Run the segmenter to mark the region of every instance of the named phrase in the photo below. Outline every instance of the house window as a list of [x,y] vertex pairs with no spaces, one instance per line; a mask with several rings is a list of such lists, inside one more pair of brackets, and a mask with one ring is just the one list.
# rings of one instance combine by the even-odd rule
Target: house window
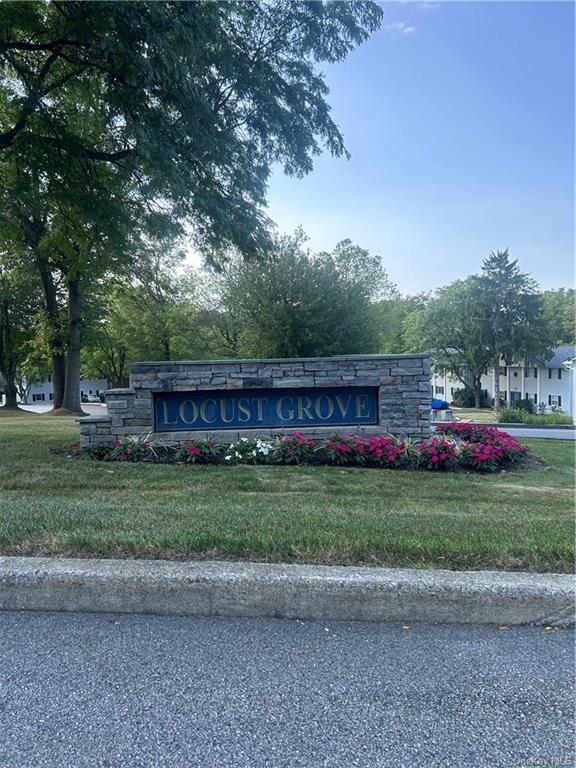
[[47,379],[48,383],[51,383],[52,381],[52,376],[50,375],[48,375]]
[[560,395],[548,395],[548,405],[550,406],[554,406],[561,407],[562,403],[562,399]]
[[53,393],[51,393],[53,392],[49,393],[49,400],[52,401],[53,401]]
[[450,389],[450,393],[453,397],[454,393],[454,387],[451,387]]
[[33,402],[40,401],[45,401],[45,394],[43,393],[33,394]]
[[442,386],[438,386],[438,384],[435,388],[435,393],[438,394],[444,394],[444,387]]
[[533,400],[536,405],[538,401],[538,397],[536,392],[533,396]]
[[538,370],[539,369],[535,368],[533,370],[533,377],[536,378],[538,377]]
[[559,380],[562,379],[562,370],[560,367],[558,370],[558,378]]
[[506,376],[507,374],[507,367],[502,367],[502,365],[499,369],[500,376]]
[[551,379],[552,379],[552,370],[550,367],[548,370],[548,378]]

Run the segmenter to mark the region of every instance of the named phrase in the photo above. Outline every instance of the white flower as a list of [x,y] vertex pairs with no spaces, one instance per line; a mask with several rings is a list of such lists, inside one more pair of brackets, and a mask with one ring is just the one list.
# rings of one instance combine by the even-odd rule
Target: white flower
[[231,460],[231,456],[230,455],[226,455],[225,457],[225,461],[227,461]]

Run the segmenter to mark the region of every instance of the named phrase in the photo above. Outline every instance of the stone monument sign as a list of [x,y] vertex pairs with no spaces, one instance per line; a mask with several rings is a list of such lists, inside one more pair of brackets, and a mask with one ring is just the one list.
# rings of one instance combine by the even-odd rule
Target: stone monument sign
[[335,431],[374,434],[387,433],[421,439],[430,435],[430,366],[427,354],[411,355],[361,355],[320,358],[159,362],[134,363],[131,367],[130,388],[108,390],[106,394],[108,415],[79,418],[82,447],[109,442],[132,434],[155,432],[169,445],[198,437],[214,436],[220,442],[234,441],[243,436],[273,436],[297,430],[313,437],[322,437]]

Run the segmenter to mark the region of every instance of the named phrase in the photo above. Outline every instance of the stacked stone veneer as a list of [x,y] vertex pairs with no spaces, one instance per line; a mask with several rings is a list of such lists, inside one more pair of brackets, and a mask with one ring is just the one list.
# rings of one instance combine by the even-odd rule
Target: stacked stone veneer
[[[428,355],[361,355],[323,358],[134,363],[131,367],[130,388],[107,390],[106,395],[108,415],[79,418],[81,443],[83,447],[109,442],[127,435],[152,432],[154,428],[153,392],[174,392],[268,388],[299,388],[361,386],[377,386],[379,390],[379,424],[369,426],[350,426],[349,431],[356,433],[387,433],[414,438],[427,438],[430,434],[431,395],[430,366]],[[236,440],[242,436],[272,436],[288,431],[275,428],[252,429],[243,430],[181,431],[158,433],[164,443],[176,443],[210,434],[224,442]],[[337,431],[346,431],[346,427],[318,427],[296,427],[305,434],[319,437]]]

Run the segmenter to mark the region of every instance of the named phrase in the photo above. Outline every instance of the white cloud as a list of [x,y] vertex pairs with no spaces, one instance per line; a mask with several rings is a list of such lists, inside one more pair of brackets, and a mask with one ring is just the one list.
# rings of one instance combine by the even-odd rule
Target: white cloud
[[397,21],[385,25],[384,28],[386,30],[402,34],[411,34],[416,32],[416,28],[410,25],[403,21]]

